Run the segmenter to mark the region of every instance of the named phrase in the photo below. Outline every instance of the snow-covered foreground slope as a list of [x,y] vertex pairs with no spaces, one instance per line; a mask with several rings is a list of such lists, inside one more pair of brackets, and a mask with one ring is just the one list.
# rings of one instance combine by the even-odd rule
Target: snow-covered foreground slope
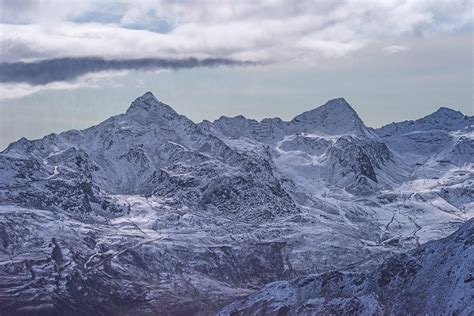
[[345,99],[335,99],[288,122],[278,119],[250,120],[241,116],[196,124],[147,93],[134,101],[126,112],[85,130],[51,134],[39,140],[19,140],[0,153],[0,314],[26,311],[104,313],[155,314],[166,309],[171,313],[207,314],[269,282],[290,279],[301,275],[331,271],[366,271],[394,253],[402,253],[430,240],[445,237],[474,215],[474,188],[472,119],[443,109],[425,118],[409,123],[392,124],[377,130],[367,128]]
[[432,314],[441,315],[453,314],[460,315],[471,315],[474,311],[474,220],[469,220],[454,233],[443,239],[429,242],[408,253],[395,256],[388,259],[368,273],[347,273],[335,271],[322,274],[304,276],[291,281],[281,281],[272,283],[243,299],[224,308],[218,315],[370,315],[405,315],[409,314],[426,315]]

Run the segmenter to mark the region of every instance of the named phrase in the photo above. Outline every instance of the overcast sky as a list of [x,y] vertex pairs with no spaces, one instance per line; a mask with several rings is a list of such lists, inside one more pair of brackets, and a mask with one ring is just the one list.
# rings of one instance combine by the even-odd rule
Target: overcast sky
[[378,126],[395,121],[417,118],[429,114],[441,106],[447,106],[469,115],[474,115],[474,38],[473,0],[359,1],[277,1],[273,0],[253,1],[87,1],[0,0],[0,149],[21,137],[37,138],[49,133],[75,128],[84,128],[124,111],[134,98],[148,91],[195,121],[242,114],[250,118],[279,117],[289,119],[332,98],[345,97],[353,106],[367,125]]

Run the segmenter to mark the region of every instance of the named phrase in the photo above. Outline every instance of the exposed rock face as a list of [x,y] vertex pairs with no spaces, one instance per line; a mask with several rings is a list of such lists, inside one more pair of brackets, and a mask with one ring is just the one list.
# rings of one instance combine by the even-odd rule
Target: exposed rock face
[[332,272],[301,277],[291,281],[282,281],[269,284],[246,298],[224,308],[218,315],[312,315],[343,314],[359,315],[380,314],[400,315],[441,314],[456,314],[469,315],[474,312],[474,220],[470,220],[457,231],[444,239],[433,241],[419,247],[407,254],[401,254],[390,258],[369,273],[354,273]]
[[[416,121],[405,132],[387,133],[394,128],[368,129],[345,99],[334,99],[287,122],[277,118],[254,121],[241,116],[196,124],[157,99],[149,92],[135,100],[126,112],[82,131],[73,130],[31,141],[22,138],[0,153],[0,313],[156,314],[165,310],[171,313],[208,314],[272,281],[293,279],[298,276],[337,270],[361,274],[393,254],[402,253],[430,240],[445,237],[474,215],[472,119],[445,110],[426,121]],[[358,308],[380,302],[371,297],[347,302],[347,308]],[[442,120],[449,120],[445,129]]]

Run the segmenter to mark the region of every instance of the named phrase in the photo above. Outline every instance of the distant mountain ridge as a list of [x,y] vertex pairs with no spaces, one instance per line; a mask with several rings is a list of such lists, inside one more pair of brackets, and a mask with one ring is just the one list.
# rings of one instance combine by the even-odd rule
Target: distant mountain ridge
[[400,122],[398,123],[390,123],[380,128],[376,129],[377,133],[383,137],[390,136],[396,134],[403,134],[415,131],[423,131],[434,130],[453,131],[460,130],[467,127],[472,127],[474,124],[474,116],[467,116],[458,111],[453,110],[445,107],[441,107],[436,111],[431,114],[419,119]]

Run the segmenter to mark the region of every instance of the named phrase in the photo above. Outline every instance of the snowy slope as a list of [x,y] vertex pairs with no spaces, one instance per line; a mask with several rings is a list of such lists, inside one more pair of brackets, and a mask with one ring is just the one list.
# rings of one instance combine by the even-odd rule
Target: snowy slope
[[222,310],[218,315],[306,315],[341,314],[362,315],[387,314],[391,315],[448,314],[469,315],[474,312],[474,220],[470,220],[454,233],[444,239],[430,242],[409,253],[391,257],[369,273],[347,273],[335,271],[317,275],[304,276],[291,281],[282,281],[269,284],[241,301],[233,303]]
[[474,154],[474,117],[465,116],[461,112],[442,107],[435,112],[423,118],[413,121],[406,121],[398,123],[392,123],[375,130],[374,130],[387,144],[392,150],[403,154],[413,161],[419,164],[451,164],[459,166],[473,163],[472,155]]
[[457,111],[444,107],[438,108],[438,110],[431,114],[419,119],[389,124],[378,129],[376,131],[381,137],[385,137],[395,135],[400,135],[416,131],[426,131],[439,130],[448,132],[453,131],[462,130],[463,128],[470,127],[471,129],[474,124],[474,118],[463,114],[459,111]]

